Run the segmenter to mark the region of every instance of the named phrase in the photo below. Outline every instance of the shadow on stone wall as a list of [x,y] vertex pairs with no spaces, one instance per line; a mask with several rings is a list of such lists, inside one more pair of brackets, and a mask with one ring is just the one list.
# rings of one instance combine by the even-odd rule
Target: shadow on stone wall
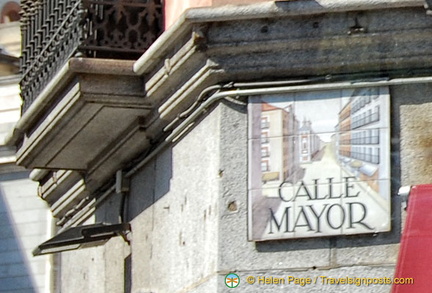
[[[129,196],[128,200],[130,204],[125,205],[128,207],[127,216],[128,221],[131,221],[140,214],[155,203],[170,191],[170,184],[173,174],[173,159],[172,148],[169,148],[159,154],[156,159],[149,163],[146,167],[141,170],[142,174],[135,176],[131,183],[131,191],[133,191]],[[157,185],[152,183],[157,181]]]

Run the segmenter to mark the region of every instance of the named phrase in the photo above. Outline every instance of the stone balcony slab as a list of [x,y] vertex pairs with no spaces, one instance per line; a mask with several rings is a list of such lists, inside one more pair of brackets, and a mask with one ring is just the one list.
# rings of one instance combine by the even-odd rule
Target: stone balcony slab
[[[145,132],[139,126],[139,117],[146,116],[152,107],[146,100],[141,79],[132,72],[132,62],[128,61],[72,58],[67,65],[38,98],[39,104],[31,105],[36,107],[32,117],[27,118],[27,124],[32,126],[24,130],[25,136],[17,152],[17,163],[28,168],[57,169],[64,169],[88,172],[101,164],[97,160],[105,160],[111,155],[115,155],[117,150],[126,145],[128,140],[133,140],[135,144],[142,145],[147,143]],[[119,164],[128,155],[111,158]],[[123,151],[132,153],[134,148]]]

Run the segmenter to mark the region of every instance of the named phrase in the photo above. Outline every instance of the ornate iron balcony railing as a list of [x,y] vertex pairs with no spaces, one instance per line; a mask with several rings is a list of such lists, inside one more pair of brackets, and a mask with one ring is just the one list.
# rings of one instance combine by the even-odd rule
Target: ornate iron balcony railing
[[22,0],[21,24],[22,38],[22,46],[21,69],[22,74],[21,87],[23,102],[23,112],[27,109],[38,95],[69,58],[79,55],[97,58],[136,59],[152,44],[162,31],[162,5],[161,0]]

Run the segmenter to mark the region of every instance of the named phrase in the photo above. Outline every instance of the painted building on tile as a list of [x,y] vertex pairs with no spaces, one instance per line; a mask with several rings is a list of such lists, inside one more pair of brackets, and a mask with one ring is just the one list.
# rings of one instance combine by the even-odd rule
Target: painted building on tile
[[310,120],[304,119],[302,125],[299,130],[300,140],[300,145],[301,161],[302,163],[311,162],[314,156],[316,156],[321,149],[321,140],[317,134],[313,130],[312,124]]
[[270,185],[277,186],[286,180],[290,180],[299,170],[299,154],[296,150],[298,143],[298,122],[293,112],[292,107],[288,107],[284,109],[278,108],[262,102],[261,129],[261,160],[262,180],[267,183],[268,188]]
[[[340,136],[339,149],[339,160],[354,172],[358,178],[367,181],[371,188],[379,193],[379,181],[380,173],[387,172],[384,168],[379,168],[381,158],[387,154],[381,151],[383,142],[387,145],[387,136],[383,133],[385,122],[386,113],[388,112],[389,106],[387,102],[379,99],[379,88],[363,91],[359,91],[354,95],[341,112],[340,117],[339,125],[344,125],[342,129],[343,131]],[[345,114],[349,111],[349,115]]]
[[[59,257],[58,283],[60,292],[226,292],[233,289],[242,292],[390,292],[399,248],[404,212],[398,190],[401,186],[429,183],[432,172],[430,150],[431,72],[432,18],[427,4],[419,0],[346,1],[326,0],[287,1],[152,1],[55,1],[50,5],[43,1],[22,1],[21,27],[23,35],[21,71],[22,116],[8,136],[7,143],[16,147],[17,164],[31,170],[41,198],[49,205],[58,232],[35,249],[36,256],[54,253]],[[367,278],[377,281],[369,286],[363,283]],[[302,157],[302,138],[306,156]]]

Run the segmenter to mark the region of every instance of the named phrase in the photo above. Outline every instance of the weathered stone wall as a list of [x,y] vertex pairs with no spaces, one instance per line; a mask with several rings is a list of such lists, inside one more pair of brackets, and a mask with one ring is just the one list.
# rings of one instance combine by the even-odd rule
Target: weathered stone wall
[[432,109],[432,84],[419,84],[393,87],[392,95],[398,98],[393,100],[393,114],[399,116],[394,121],[396,129],[400,128],[401,185],[427,184],[431,183],[432,166],[432,131],[430,126],[432,121],[431,111]]

